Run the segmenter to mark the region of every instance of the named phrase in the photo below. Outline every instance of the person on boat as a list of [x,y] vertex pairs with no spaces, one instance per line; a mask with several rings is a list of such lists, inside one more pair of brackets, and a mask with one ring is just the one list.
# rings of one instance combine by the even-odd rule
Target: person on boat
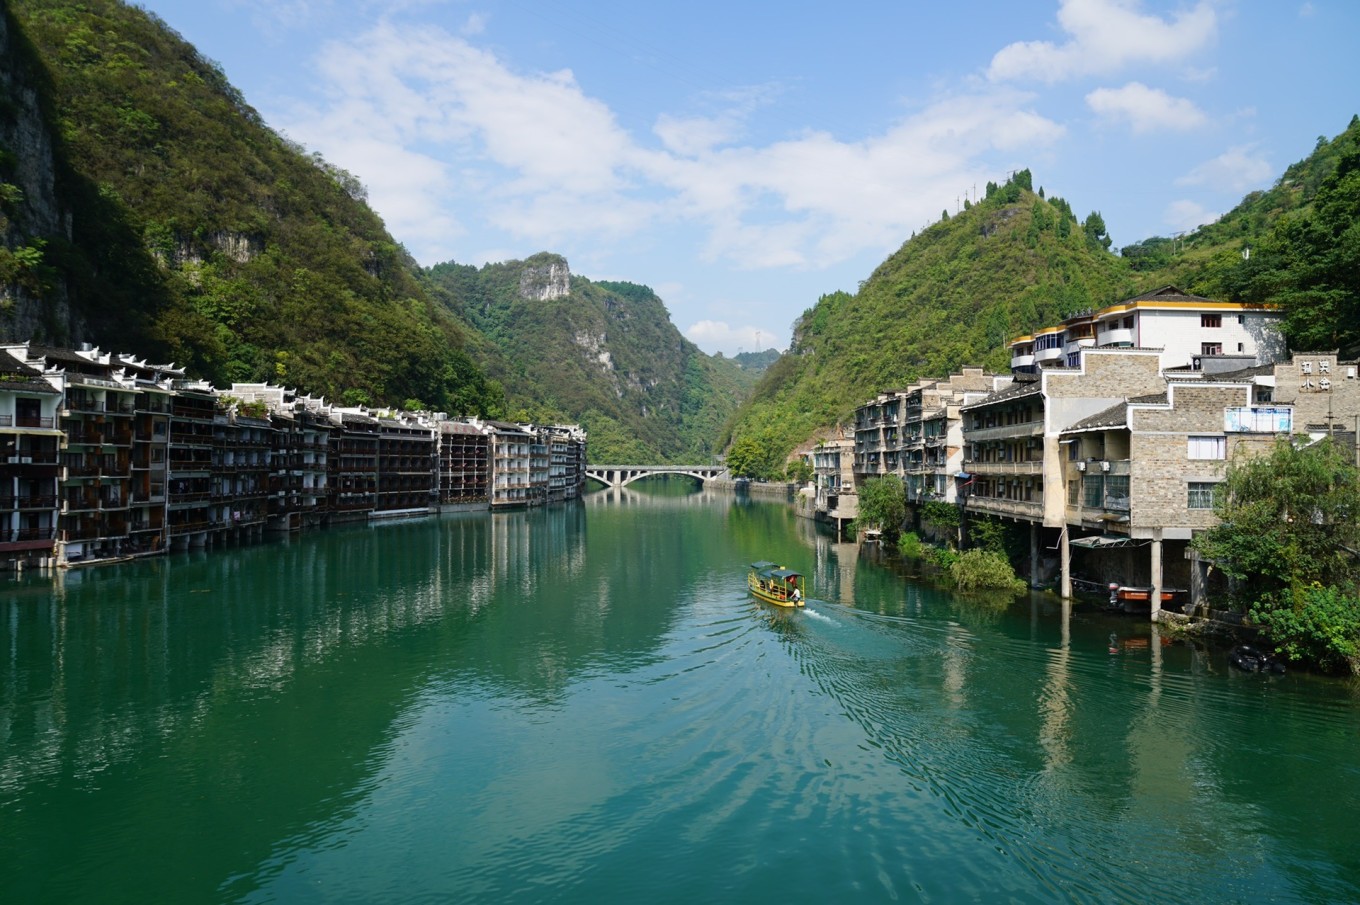
[[791,598],[794,602],[800,602],[802,598],[800,589],[795,585],[792,593]]

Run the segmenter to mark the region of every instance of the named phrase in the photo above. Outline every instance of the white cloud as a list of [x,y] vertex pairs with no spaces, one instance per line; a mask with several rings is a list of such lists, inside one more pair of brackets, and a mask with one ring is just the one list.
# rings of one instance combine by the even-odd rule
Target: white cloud
[[717,146],[730,143],[738,136],[740,125],[733,116],[705,117],[681,117],[662,114],[658,119],[653,131],[662,141],[667,150],[683,156],[692,156],[711,151]]
[[730,357],[741,352],[754,352],[777,347],[777,335],[768,330],[750,325],[732,326],[723,321],[703,320],[695,323],[684,331],[685,336],[697,345],[704,348],[722,352]]
[[1135,0],[1063,0],[1058,15],[1058,23],[1070,38],[1062,45],[1044,41],[1018,42],[1007,46],[994,55],[987,74],[993,80],[1033,79],[1051,84],[1073,77],[1114,72],[1130,63],[1151,64],[1171,63],[1186,60],[1213,40],[1217,31],[1217,15],[1209,2],[1201,2],[1193,9],[1175,15],[1170,21],[1141,13]]
[[780,90],[776,84],[750,86],[721,92],[709,92],[700,99],[707,105],[719,107],[721,111],[713,114],[684,116],[661,113],[652,131],[661,139],[667,150],[682,156],[694,156],[711,151],[720,146],[734,143],[742,136],[748,116],[758,108],[767,104]]
[[469,15],[461,29],[461,33],[465,36],[472,36],[479,35],[485,32],[489,18],[486,13],[475,13]]
[[1086,96],[1087,105],[1101,117],[1127,122],[1136,134],[1165,130],[1189,131],[1206,123],[1206,116],[1189,100],[1170,96],[1162,90],[1150,88],[1139,82],[1132,82],[1119,89],[1102,88],[1091,92]]
[[275,40],[283,38],[283,32],[311,27],[317,22],[335,15],[336,0],[228,0],[228,6],[246,11],[252,23],[264,34]]
[[1271,179],[1274,171],[1270,164],[1262,157],[1252,155],[1252,146],[1240,146],[1229,149],[1219,156],[1201,164],[1175,181],[1177,186],[1204,186],[1217,191],[1244,193],[1261,187]]
[[1170,204],[1164,212],[1163,221],[1175,232],[1188,231],[1200,226],[1217,221],[1222,214],[1210,211],[1196,202],[1188,200],[1178,200]]
[[664,224],[684,223],[703,230],[698,246],[706,257],[750,268],[821,268],[865,252],[894,249],[910,231],[934,220],[963,191],[998,175],[997,157],[1016,162],[1063,137],[1063,127],[1029,109],[1032,96],[997,86],[938,100],[877,135],[851,143],[817,131],[762,146],[736,145],[745,114],[774,90],[765,85],[709,98],[727,106],[710,117],[657,116],[655,129],[665,147],[646,147],[621,127],[609,107],[585,93],[570,71],[515,73],[495,55],[443,30],[381,24],[358,38],[326,45],[318,63],[328,91],[325,104],[279,117],[288,132],[363,179],[375,207],[422,263],[447,259],[451,236],[490,228],[567,253]]

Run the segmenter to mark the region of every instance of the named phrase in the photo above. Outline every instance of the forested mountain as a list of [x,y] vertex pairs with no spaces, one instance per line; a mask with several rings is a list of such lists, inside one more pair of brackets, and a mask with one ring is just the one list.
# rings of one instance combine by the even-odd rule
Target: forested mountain
[[594,282],[571,273],[564,258],[546,252],[524,260],[475,267],[446,262],[427,271],[432,294],[459,317],[474,326],[487,342],[475,350],[491,375],[504,386],[513,416],[526,420],[577,420],[589,431],[591,461],[621,464],[641,464],[670,461],[707,461],[722,427],[746,392],[739,367],[703,354],[672,325],[663,303],[648,287],[626,282]]
[[1307,213],[1324,183],[1334,174],[1342,158],[1360,146],[1360,117],[1353,117],[1347,129],[1333,139],[1319,137],[1310,156],[1289,166],[1271,188],[1248,193],[1238,205],[1214,222],[1175,237],[1154,236],[1119,249],[1140,281],[1158,285],[1173,284],[1208,297],[1228,297],[1234,288],[1224,284],[1224,273],[1235,268],[1244,248],[1255,248],[1285,219]]
[[1021,170],[1005,186],[989,185],[985,199],[913,236],[866,280],[855,294],[840,292],[821,297],[797,322],[791,350],[768,370],[735,421],[730,436],[755,438],[767,453],[773,471],[795,445],[849,417],[856,406],[882,390],[902,386],[921,376],[944,376],[964,365],[1007,366],[1006,342],[1015,335],[1133,294],[1134,282],[1125,262],[1108,251],[1109,238],[1098,212],[1078,221],[1067,201],[1033,192],[1030,172]]
[[1360,354],[1360,116],[1352,116],[1347,129],[1333,139],[1319,138],[1311,156],[1290,166],[1271,189],[1251,193],[1224,217],[1177,240],[1151,239],[1123,252],[1136,269],[1145,270],[1153,283],[1174,282],[1204,296],[1279,305],[1284,309],[1286,338],[1295,349],[1340,349],[1348,355]]
[[0,43],[0,302],[0,332],[5,338],[66,344],[85,341],[180,365],[222,386],[234,380],[270,380],[341,401],[432,406],[454,412],[499,411],[500,402],[479,368],[463,350],[465,332],[449,312],[433,302],[419,280],[419,269],[365,202],[359,181],[270,131],[221,71],[149,12],[111,0],[83,0],[79,3],[7,0]]
[[762,374],[781,357],[781,353],[775,349],[769,349],[757,352],[740,352],[731,359],[741,370],[749,374],[758,375]]

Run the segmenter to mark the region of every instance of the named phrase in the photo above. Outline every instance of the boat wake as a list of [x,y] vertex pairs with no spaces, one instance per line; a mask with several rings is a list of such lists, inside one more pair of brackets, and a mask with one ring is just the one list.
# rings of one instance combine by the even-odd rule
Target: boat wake
[[836,624],[836,620],[817,611],[810,608],[804,607],[804,615],[817,620],[832,624]]

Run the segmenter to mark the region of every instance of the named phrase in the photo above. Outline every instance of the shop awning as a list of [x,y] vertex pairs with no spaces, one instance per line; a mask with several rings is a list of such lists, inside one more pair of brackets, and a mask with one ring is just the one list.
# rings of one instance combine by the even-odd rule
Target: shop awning
[[1136,539],[1120,536],[1097,535],[1093,536],[1073,538],[1069,541],[1070,546],[1094,549],[1106,549],[1124,547],[1130,547],[1146,545],[1149,541],[1145,539]]

